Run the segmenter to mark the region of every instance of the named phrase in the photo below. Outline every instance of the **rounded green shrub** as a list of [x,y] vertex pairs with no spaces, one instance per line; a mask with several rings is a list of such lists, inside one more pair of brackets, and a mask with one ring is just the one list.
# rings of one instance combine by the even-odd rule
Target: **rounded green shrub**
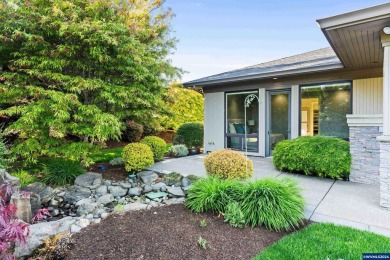
[[73,184],[73,183],[77,176],[87,172],[81,167],[80,162],[74,161],[69,160],[61,158],[43,158],[38,161],[43,165],[43,174],[42,181],[47,184],[58,185]]
[[218,177],[224,179],[241,179],[243,180],[249,178],[253,175],[253,165],[252,161],[246,158],[243,154],[236,151],[228,150],[225,149],[221,150],[215,151],[206,156],[204,162],[206,170],[208,175]]
[[183,144],[187,146],[185,147],[192,148],[199,148],[203,146],[204,130],[203,123],[199,122],[190,122],[182,124],[178,129],[173,140],[174,145],[175,144]]
[[129,142],[138,142],[141,140],[142,136],[144,133],[144,126],[138,123],[133,120],[129,120],[127,121],[126,122],[126,128],[122,133],[122,139]]
[[301,137],[296,139],[279,142],[274,149],[273,158],[273,162],[276,168],[282,171],[301,173],[322,177],[326,177],[336,179],[348,179],[350,173],[351,159],[349,143],[341,139],[328,137],[314,136],[316,137]]
[[149,146],[145,144],[139,143],[129,143],[123,150],[122,159],[125,165],[125,169],[129,172],[135,173],[145,169],[153,165],[154,162],[153,157],[153,153]]
[[154,162],[155,161],[160,161],[163,157],[166,152],[167,143],[161,138],[156,136],[148,136],[143,139],[142,139],[141,143],[148,145],[151,149],[153,153]]
[[172,156],[176,157],[180,157],[187,156],[189,152],[187,147],[184,145],[180,144],[178,145],[174,145],[169,148],[169,154]]
[[267,178],[248,183],[244,188],[239,201],[246,223],[252,226],[259,226],[263,225],[269,229],[278,231],[291,229],[297,227],[301,224],[304,217],[304,200],[301,194],[301,191],[296,182],[288,178],[283,179],[275,178]]
[[185,202],[185,206],[190,210],[197,213],[211,211],[216,213],[225,212],[225,209],[228,204],[233,202],[240,198],[240,193],[242,189],[243,184],[241,182],[234,180],[222,180],[218,178],[210,177],[208,178],[200,179],[196,182],[189,188]]

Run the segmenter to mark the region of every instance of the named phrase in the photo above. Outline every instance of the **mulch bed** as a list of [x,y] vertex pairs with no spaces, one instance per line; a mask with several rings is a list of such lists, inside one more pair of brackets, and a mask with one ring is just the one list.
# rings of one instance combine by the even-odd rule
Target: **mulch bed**
[[[108,163],[96,163],[90,167],[88,171],[94,172],[103,174],[102,175],[103,179],[110,180],[121,181],[125,179],[128,175],[129,173],[125,170],[124,166],[113,166]],[[100,170],[98,166],[102,165],[106,167],[106,169],[104,170]]]
[[[197,214],[189,212],[183,205],[179,204],[146,210],[126,213],[122,215],[116,214],[110,216],[97,225],[92,225],[73,235],[65,259],[142,259],[181,259],[250,259],[264,249],[291,232],[273,232],[263,228],[234,228],[224,222],[222,217],[208,213]],[[197,241],[200,236],[209,243],[210,248],[204,249],[200,248]],[[198,225],[202,219],[206,220],[207,226],[202,228]]]

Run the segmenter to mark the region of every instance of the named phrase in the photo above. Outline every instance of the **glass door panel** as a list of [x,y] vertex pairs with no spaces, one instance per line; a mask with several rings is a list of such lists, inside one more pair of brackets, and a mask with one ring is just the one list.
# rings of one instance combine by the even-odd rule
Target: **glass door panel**
[[268,115],[267,148],[267,155],[272,156],[273,151],[277,143],[284,140],[292,138],[290,136],[291,123],[290,120],[290,91],[268,91]]

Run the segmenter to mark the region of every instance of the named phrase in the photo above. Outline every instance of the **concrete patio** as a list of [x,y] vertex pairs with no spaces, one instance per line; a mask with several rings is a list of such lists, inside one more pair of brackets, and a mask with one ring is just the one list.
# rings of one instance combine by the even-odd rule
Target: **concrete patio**
[[[273,166],[271,158],[251,157],[254,164],[254,173],[253,180],[271,176],[277,178],[290,177],[296,179],[302,189],[303,195],[306,200],[305,213],[306,218],[316,222],[329,222],[369,231],[390,237],[390,211],[382,209],[379,205],[380,196],[379,191],[379,186],[340,181],[334,180],[288,173],[283,173],[279,171]],[[150,170],[166,173],[171,172],[177,172],[183,175],[189,175],[191,174],[202,177],[206,177],[206,173],[203,161],[206,155],[197,155],[174,159],[167,159],[153,165]]]

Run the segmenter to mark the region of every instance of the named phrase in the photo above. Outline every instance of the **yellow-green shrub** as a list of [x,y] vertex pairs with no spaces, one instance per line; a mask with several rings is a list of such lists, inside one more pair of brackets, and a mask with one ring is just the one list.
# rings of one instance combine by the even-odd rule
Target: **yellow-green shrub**
[[166,152],[167,148],[167,144],[166,143],[163,139],[156,136],[148,136],[141,140],[141,143],[148,145],[151,149],[153,153],[154,159],[155,161],[159,161],[162,160],[163,157]]
[[153,153],[149,146],[145,144],[139,143],[130,143],[124,148],[122,156],[123,163],[125,164],[125,169],[129,172],[138,172],[147,168],[153,165],[154,161],[153,157]]
[[204,162],[206,170],[208,175],[218,177],[224,179],[245,179],[250,178],[253,174],[253,165],[252,161],[248,159],[242,154],[236,151],[228,150],[223,149],[223,150],[214,151],[206,157]]

